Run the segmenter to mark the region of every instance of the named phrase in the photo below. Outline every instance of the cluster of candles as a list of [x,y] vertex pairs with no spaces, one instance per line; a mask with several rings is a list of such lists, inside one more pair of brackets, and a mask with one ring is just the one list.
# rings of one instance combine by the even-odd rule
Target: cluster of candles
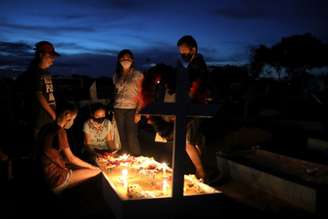
[[[163,174],[162,187],[162,191],[165,195],[167,193],[169,185],[168,184],[167,173],[166,175],[167,169],[168,167],[166,163],[162,163],[161,168],[162,166]],[[123,187],[126,192],[128,192],[128,170],[129,169],[125,168],[121,171],[121,182]]]

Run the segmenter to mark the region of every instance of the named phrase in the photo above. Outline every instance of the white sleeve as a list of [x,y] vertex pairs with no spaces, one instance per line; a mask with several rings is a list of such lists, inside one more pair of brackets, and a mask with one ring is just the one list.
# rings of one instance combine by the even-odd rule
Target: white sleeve
[[83,131],[84,133],[88,133],[89,134],[90,133],[90,129],[88,124],[89,120],[88,120],[84,123],[83,127]]
[[113,126],[110,120],[106,120],[108,121],[108,133],[109,131],[112,135],[113,133]]

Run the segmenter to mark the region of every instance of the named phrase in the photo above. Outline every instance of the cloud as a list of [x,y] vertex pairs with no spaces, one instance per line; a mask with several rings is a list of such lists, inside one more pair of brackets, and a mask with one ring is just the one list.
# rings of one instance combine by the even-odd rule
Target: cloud
[[140,10],[146,3],[145,1],[135,0],[100,0],[94,1],[91,5],[89,0],[82,0],[78,1],[74,0],[60,0],[58,1],[69,6],[89,7],[89,8],[93,9],[112,10],[110,11],[119,10],[130,11],[139,9]]
[[32,53],[32,47],[29,45],[23,42],[14,43],[10,42],[6,42],[0,41],[0,54],[10,56],[10,55],[19,56],[30,56]]
[[254,19],[268,17],[269,15],[266,11],[265,5],[255,4],[257,5],[251,5],[235,7],[228,7],[216,9],[214,12],[216,15],[228,18],[235,19]]
[[55,74],[69,75],[74,74],[87,75],[92,77],[107,76],[111,76],[115,68],[116,58],[115,56],[106,55],[102,54],[95,54],[86,53],[82,54],[70,55],[60,57],[56,60],[55,64],[52,68],[51,71]]
[[265,0],[261,1],[255,0],[245,0],[236,2],[227,6],[222,5],[221,7],[213,11],[216,15],[227,18],[240,20],[241,19],[259,19],[257,18],[267,19],[271,18],[276,19],[292,17],[296,19],[299,16],[306,16],[315,17],[319,19],[324,18],[328,18],[327,15],[326,9],[328,6],[328,2],[324,0],[313,1],[311,0],[299,0],[281,1]]
[[[75,43],[60,42],[56,44],[56,48],[69,49],[74,48],[86,51],[85,53],[73,54],[64,54],[57,58],[54,65],[50,70],[55,74],[69,75],[74,74],[88,75],[92,77],[107,76],[111,76],[115,69],[117,55],[119,51],[108,49],[101,49],[89,50]],[[164,63],[168,65],[175,66],[178,55],[177,49],[175,45],[168,45],[164,42],[153,41],[152,46],[145,49],[133,49],[132,51],[135,56],[137,68],[143,71],[147,70],[152,64]],[[3,56],[0,52],[0,69],[8,69],[8,71],[14,69],[24,71],[29,63],[33,59],[32,47],[26,43],[22,42],[12,43],[14,42],[0,42],[0,49],[8,54]],[[220,64],[244,62],[246,55],[244,54],[233,54],[216,58],[218,51],[212,48],[202,48],[201,49],[207,63],[212,64]]]
[[131,10],[140,9],[143,5],[144,4],[139,1],[128,0],[113,0],[109,1],[103,1],[106,2],[110,2],[107,4],[111,4],[109,6],[113,7],[117,9],[124,10]]
[[6,22],[7,21],[3,22],[0,22],[0,29],[6,29],[31,31],[44,32],[50,34],[54,34],[72,32],[94,32],[97,30],[93,27],[89,27],[83,26],[84,27],[57,25],[59,26],[41,25],[33,25],[21,24]]

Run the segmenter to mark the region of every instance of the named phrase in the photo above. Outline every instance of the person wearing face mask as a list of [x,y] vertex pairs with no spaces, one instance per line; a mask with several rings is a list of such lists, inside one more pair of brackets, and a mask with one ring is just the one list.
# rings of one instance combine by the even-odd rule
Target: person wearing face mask
[[113,76],[113,82],[115,86],[116,90],[114,108],[114,115],[119,133],[121,144],[121,153],[128,153],[137,156],[141,154],[140,146],[138,138],[136,122],[138,117],[137,113],[138,113],[142,106],[141,90],[141,86],[143,78],[143,74],[139,71],[135,69],[134,64],[134,55],[129,49],[125,49],[120,51],[117,57],[117,62],[116,71]]
[[[188,94],[191,102],[196,103],[207,103],[208,97],[208,92],[207,79],[208,75],[207,66],[204,60],[202,55],[198,51],[198,46],[196,40],[190,35],[185,35],[178,40],[177,45],[179,52],[180,56],[177,63],[177,73],[182,73],[187,72],[189,81],[188,88]],[[202,121],[196,117],[192,119],[188,119],[187,123],[186,134],[186,151],[191,160],[194,165],[196,172],[196,177],[205,179],[206,175],[201,158],[204,136],[201,131]]]
[[184,68],[188,74],[189,82],[189,90],[188,92],[192,102],[197,103],[206,103],[208,99],[209,94],[208,85],[208,73],[207,66],[202,55],[198,51],[198,46],[196,41],[193,37],[189,35],[185,35],[178,40],[177,44],[180,56],[177,63],[177,68]]
[[[39,165],[46,184],[54,193],[59,193],[65,189],[76,185],[100,173],[100,169],[82,160],[73,154],[70,147],[66,130],[72,126],[77,115],[77,108],[72,104],[68,103],[64,103],[57,108],[57,117],[55,122],[43,126],[39,133],[38,140],[40,150],[38,156]],[[67,162],[79,168],[72,170],[67,166]]]
[[97,152],[100,153],[104,151],[114,151],[117,149],[114,140],[115,132],[114,128],[115,128],[109,119],[107,119],[107,110],[104,105],[100,103],[95,103],[91,108],[91,115],[90,113],[91,118],[87,120],[84,124],[83,128],[85,148],[89,155],[95,156]]

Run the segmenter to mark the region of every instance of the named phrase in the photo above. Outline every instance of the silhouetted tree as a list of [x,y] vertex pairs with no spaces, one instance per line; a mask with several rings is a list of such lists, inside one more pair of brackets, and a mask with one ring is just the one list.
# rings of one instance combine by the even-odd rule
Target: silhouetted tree
[[253,73],[253,76],[258,76],[264,64],[269,64],[278,68],[283,66],[287,68],[290,74],[289,76],[293,78],[299,73],[310,67],[318,67],[328,65],[328,45],[323,43],[318,39],[311,34],[307,33],[302,35],[296,35],[280,39],[281,41],[269,48],[264,45],[260,45],[259,47],[255,48],[251,51],[251,69]]
[[272,58],[270,57],[271,55],[271,49],[262,44],[260,46],[251,50],[251,76],[256,77],[258,77],[260,72],[262,68],[266,63],[270,63]]

